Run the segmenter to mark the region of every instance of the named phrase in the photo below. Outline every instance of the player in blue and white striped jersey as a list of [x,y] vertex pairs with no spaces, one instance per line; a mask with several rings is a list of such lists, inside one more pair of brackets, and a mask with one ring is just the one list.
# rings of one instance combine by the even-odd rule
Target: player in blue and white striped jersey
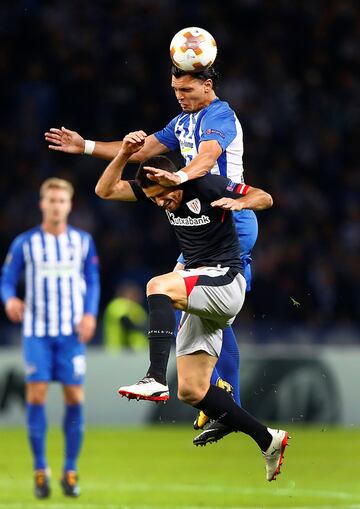
[[[49,178],[40,187],[40,207],[42,214],[42,224],[16,237],[11,245],[3,267],[1,281],[1,295],[8,318],[14,322],[23,322],[23,348],[26,374],[27,428],[34,460],[35,480],[35,493],[38,498],[46,498],[50,493],[48,469],[45,454],[46,419],[45,408],[49,381],[58,381],[63,384],[65,408],[64,426],[65,440],[65,458],[62,481],[63,490],[66,495],[75,496],[79,494],[76,471],[76,464],[81,445],[83,432],[83,383],[85,372],[85,345],[95,332],[99,298],[99,281],[98,258],[92,237],[87,233],[67,224],[74,187],[63,179]],[[17,297],[16,289],[18,280],[25,270],[25,301]]]
[[[220,100],[216,95],[214,86],[218,78],[217,72],[211,67],[204,71],[195,73],[185,72],[173,67],[171,85],[182,110],[165,128],[148,136],[143,132],[137,132],[137,136],[144,136],[144,146],[129,159],[133,162],[140,162],[172,150],[180,150],[186,165],[176,173],[166,174],[162,171],[153,171],[153,179],[164,186],[173,186],[205,175],[210,172],[228,177],[236,184],[243,183],[243,137],[241,125],[235,113],[226,102]],[[106,159],[114,159],[122,145],[122,141],[104,142],[85,140],[76,132],[63,128],[53,128],[45,134],[45,139],[50,143],[49,148],[53,150],[76,154],[87,154]],[[239,371],[239,352],[236,339],[230,327],[224,331],[223,348],[212,379],[214,385],[220,377],[226,380],[233,386],[235,401],[240,404]],[[257,239],[258,227],[255,212],[248,210],[233,212],[242,251],[241,254],[248,291],[251,284],[251,251]],[[181,257],[175,269],[180,269],[184,261]],[[202,427],[203,423],[196,422],[196,426]]]

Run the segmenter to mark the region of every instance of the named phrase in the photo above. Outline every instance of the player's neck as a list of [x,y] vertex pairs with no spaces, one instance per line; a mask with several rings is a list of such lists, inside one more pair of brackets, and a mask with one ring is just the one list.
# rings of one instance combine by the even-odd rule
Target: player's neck
[[202,104],[199,104],[199,106],[196,112],[206,108],[218,97],[216,95],[213,91],[206,99]]
[[41,225],[42,230],[47,233],[57,236],[63,233],[67,230],[67,223],[65,222],[58,223],[54,223],[47,221],[43,221]]

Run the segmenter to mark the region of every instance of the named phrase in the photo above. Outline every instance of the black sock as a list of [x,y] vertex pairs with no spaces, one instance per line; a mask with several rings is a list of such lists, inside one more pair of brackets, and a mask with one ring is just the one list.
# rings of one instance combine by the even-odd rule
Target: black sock
[[195,406],[213,419],[217,419],[222,423],[228,426],[235,431],[241,431],[251,436],[263,451],[267,450],[270,445],[272,438],[266,427],[243,409],[236,404],[228,393],[221,388],[211,385],[203,400]]
[[150,365],[147,376],[154,378],[158,382],[166,385],[166,375],[168,360],[170,352],[172,340],[174,339],[174,330],[176,325],[175,312],[173,308],[171,299],[167,295],[161,294],[153,294],[148,297],[149,317],[149,329],[148,333],[150,356]]

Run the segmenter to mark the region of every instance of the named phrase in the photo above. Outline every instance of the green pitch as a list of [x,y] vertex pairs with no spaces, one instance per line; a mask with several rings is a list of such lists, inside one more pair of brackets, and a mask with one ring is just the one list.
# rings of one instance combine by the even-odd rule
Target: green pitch
[[80,481],[83,495],[77,500],[62,497],[58,482],[61,466],[62,436],[59,430],[54,429],[49,432],[48,454],[52,471],[52,498],[44,501],[33,499],[31,465],[24,429],[0,429],[0,509],[193,509],[301,508],[305,509],[360,509],[360,429],[326,429],[322,427],[290,427],[292,439],[286,452],[282,472],[277,481],[270,483],[265,480],[263,459],[255,444],[245,435],[235,434],[205,448],[196,448],[190,443],[194,434],[190,426],[184,427],[159,425],[155,427],[127,429],[110,429],[88,428],[80,464]]

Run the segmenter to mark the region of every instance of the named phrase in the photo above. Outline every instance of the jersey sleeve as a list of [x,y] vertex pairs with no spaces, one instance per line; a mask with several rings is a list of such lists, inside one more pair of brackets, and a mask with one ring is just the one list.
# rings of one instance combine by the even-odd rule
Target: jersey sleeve
[[216,140],[224,151],[236,137],[237,132],[234,112],[230,109],[223,110],[215,108],[209,110],[204,116],[201,122],[201,129],[202,133],[199,142],[212,140]]
[[1,281],[0,280],[1,299],[5,305],[9,298],[16,296],[16,288],[20,275],[25,266],[23,248],[23,238],[20,236],[15,239],[11,245],[2,268]]
[[84,313],[93,314],[91,315],[97,316],[98,312],[100,293],[99,263],[99,261],[94,242],[90,234],[88,239],[89,243],[88,251],[84,263],[84,275],[86,286],[86,291],[84,301]]
[[201,178],[190,182],[198,183],[197,184],[201,193],[204,198],[212,201],[224,197],[230,197],[236,199],[243,195],[248,194],[249,186],[245,184],[240,184],[232,182],[231,180],[220,175],[215,175],[209,174]]
[[178,117],[176,117],[170,121],[166,126],[166,127],[159,131],[154,134],[158,141],[164,145],[170,150],[175,150],[179,148],[179,142],[175,134],[175,127]]

